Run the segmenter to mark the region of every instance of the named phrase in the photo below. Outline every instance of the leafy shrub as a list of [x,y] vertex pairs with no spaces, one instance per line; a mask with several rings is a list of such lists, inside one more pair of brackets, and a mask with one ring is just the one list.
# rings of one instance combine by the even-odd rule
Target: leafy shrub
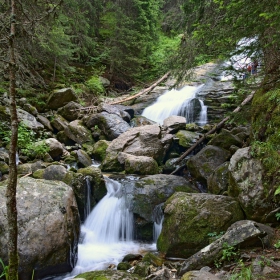
[[104,89],[103,85],[100,80],[98,76],[92,76],[88,81],[87,79],[86,85],[89,89],[95,93],[100,94],[104,93],[105,90]]
[[[43,136],[37,137],[34,131],[30,129],[22,122],[20,122],[18,128],[18,141],[17,146],[20,152],[25,155],[37,158],[41,158],[49,151],[49,147],[48,146],[44,141],[40,143],[34,144],[36,142],[42,140]],[[3,136],[3,140],[6,144],[10,143],[11,134],[11,130],[5,130],[1,129],[0,132]]]

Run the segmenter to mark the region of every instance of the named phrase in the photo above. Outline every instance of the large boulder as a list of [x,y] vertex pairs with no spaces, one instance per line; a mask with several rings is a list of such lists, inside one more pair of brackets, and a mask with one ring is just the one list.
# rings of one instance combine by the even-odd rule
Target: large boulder
[[[211,264],[220,260],[225,249],[235,246],[239,248],[250,247],[266,247],[266,248],[271,246],[271,242],[274,236],[274,230],[270,227],[253,221],[247,220],[241,220],[243,221],[238,221],[229,227],[226,233],[206,247],[202,249],[193,255],[184,262],[181,269],[179,273],[181,275],[193,269],[199,269],[203,267]],[[182,279],[188,279],[187,277]]]
[[121,153],[118,154],[118,162],[124,166],[124,170],[126,174],[131,174],[148,175],[157,174],[158,172],[158,165],[156,161],[153,158],[145,156],[136,156],[121,152]]
[[260,222],[276,222],[276,218],[275,215],[273,220],[269,221],[265,218],[268,216],[271,217],[273,216],[268,214],[274,209],[273,204],[271,203],[273,196],[273,192],[267,187],[263,184],[264,170],[261,163],[258,159],[254,159],[251,155],[249,147],[238,150],[232,157],[230,161],[229,168],[230,184],[229,182],[229,195],[236,198],[239,202],[245,214],[247,219],[249,219]]
[[78,99],[78,98],[74,91],[70,88],[62,88],[64,89],[56,90],[51,94],[50,95],[47,101],[46,107],[49,109],[53,109],[55,110],[63,106],[72,101],[77,101]]
[[[77,259],[77,246],[80,226],[78,209],[72,188],[62,182],[56,181],[37,180],[32,178],[26,177],[18,180],[17,189],[18,231],[19,278],[23,280],[28,280],[32,278],[32,273],[33,269],[36,277],[40,279],[53,273],[59,274],[71,271]],[[8,242],[8,230],[5,195],[6,186],[3,182],[0,186],[0,257],[5,263],[9,262],[7,254],[8,250],[7,246]]]
[[175,133],[180,130],[183,129],[185,129],[186,125],[186,118],[181,116],[175,116],[173,115],[167,118],[163,121],[163,127],[166,131],[168,133]]
[[47,138],[49,139],[42,140],[38,142],[37,142],[33,145],[47,144],[45,145],[49,148],[48,152],[52,159],[56,160],[60,159],[60,158],[66,151],[62,145],[57,139],[53,138]]
[[91,131],[86,128],[81,120],[75,120],[71,122],[70,122],[66,128],[64,130],[66,136],[73,140],[75,142],[79,144],[82,144],[88,142],[93,142]]
[[157,242],[157,246],[159,251],[169,257],[176,257],[187,258],[208,244],[209,238],[208,234],[215,232],[219,233],[228,229],[228,227],[238,220],[242,220],[244,217],[243,213],[237,201],[230,197],[200,193],[189,193],[177,192],[169,198],[165,204],[164,213],[164,219],[161,233]]
[[119,105],[120,106],[106,104],[102,104],[100,107],[101,110],[106,112],[110,114],[114,114],[120,117],[127,122],[130,122],[131,119],[134,115],[134,110],[131,108],[125,106]]
[[87,167],[91,165],[92,163],[92,161],[89,155],[83,150],[79,149],[80,150],[75,150],[71,152],[71,155],[73,155],[77,161],[79,167]]
[[78,103],[71,101],[64,106],[58,109],[57,112],[60,115],[68,121],[73,121],[79,118],[79,117],[81,113],[81,109],[84,107]]
[[[153,225],[155,222],[159,224],[163,214],[162,210],[158,209],[157,208],[176,192],[180,191],[190,193],[198,192],[197,191],[190,182],[185,179],[185,178],[173,175],[155,174],[157,175],[153,175],[147,176],[136,181],[132,193],[131,210],[138,219],[135,219],[135,223],[136,238],[143,240],[153,241]],[[159,210],[162,214],[156,212]],[[128,194],[130,190],[126,190]]]
[[230,152],[224,149],[215,146],[209,145],[204,148],[198,153],[194,156],[189,159],[187,163],[187,167],[193,177],[197,180],[206,185],[207,183],[207,178],[213,173],[215,169],[229,159],[231,155]]
[[130,127],[128,123],[121,117],[115,114],[111,114],[106,112],[102,112],[100,113],[94,114],[90,116],[85,118],[85,122],[87,127],[90,128],[94,128],[96,125],[108,139],[108,140],[112,140],[116,138],[125,132],[130,129]]
[[201,135],[200,133],[184,130],[179,130],[175,135],[176,139],[177,137],[179,141],[178,142],[179,146],[180,146],[186,149],[190,148],[192,145],[198,141]]
[[99,141],[95,143],[93,147],[92,154],[94,158],[94,159],[102,161],[105,159],[106,155],[106,151],[110,143],[109,141],[103,140],[99,140]]
[[26,127],[32,130],[43,130],[44,128],[43,124],[37,121],[35,117],[29,113],[19,108],[17,111],[19,121],[23,123]]
[[163,160],[167,150],[172,142],[172,135],[168,134],[162,139],[161,130],[158,125],[148,125],[146,126],[132,128],[121,135],[117,138],[111,142],[106,151],[106,157],[102,164],[102,170],[107,171],[122,171],[123,169],[118,160],[118,154],[122,152],[130,154],[137,156],[147,156],[152,158],[156,160],[158,164],[161,164]]

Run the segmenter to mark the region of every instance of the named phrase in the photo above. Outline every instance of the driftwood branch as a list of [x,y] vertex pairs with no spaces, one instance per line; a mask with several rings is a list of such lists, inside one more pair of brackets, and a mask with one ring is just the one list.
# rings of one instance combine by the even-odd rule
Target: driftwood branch
[[[213,128],[205,134],[182,155],[172,164],[176,164],[183,160],[186,156],[190,154],[197,146],[205,140],[207,136],[213,133],[217,130],[221,128],[230,118],[229,116],[225,118]],[[251,94],[246,97],[243,101],[233,112],[234,113],[236,113],[240,111],[242,107],[251,101],[253,97],[255,92],[253,91]],[[174,174],[181,168],[179,167],[170,174],[172,175]]]
[[167,79],[170,74],[170,72],[168,72],[149,87],[132,96],[129,97],[122,100],[116,101],[109,104],[112,105],[113,105],[121,103],[137,98],[139,96],[149,92],[153,89],[160,83],[166,79]]

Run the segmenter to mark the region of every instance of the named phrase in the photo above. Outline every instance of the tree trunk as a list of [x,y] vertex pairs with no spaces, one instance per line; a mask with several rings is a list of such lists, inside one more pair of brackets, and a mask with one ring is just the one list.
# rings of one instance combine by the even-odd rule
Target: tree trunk
[[18,230],[17,223],[16,191],[17,185],[17,177],[16,154],[17,147],[18,129],[18,120],[17,116],[15,94],[16,96],[16,71],[15,48],[15,32],[16,22],[15,18],[16,14],[16,7],[15,0],[11,0],[11,21],[9,43],[9,50],[10,58],[9,62],[10,96],[11,129],[11,139],[9,151],[9,178],[6,193],[7,221],[8,219],[8,237],[9,235],[8,244],[9,266],[8,274],[9,276],[9,280],[18,280],[18,264],[17,241]]
[[122,100],[116,101],[109,104],[112,105],[113,105],[121,103],[137,98],[139,96],[149,92],[150,91],[163,81],[166,79],[167,79],[170,74],[170,72],[168,72],[149,87],[145,89],[134,95]]

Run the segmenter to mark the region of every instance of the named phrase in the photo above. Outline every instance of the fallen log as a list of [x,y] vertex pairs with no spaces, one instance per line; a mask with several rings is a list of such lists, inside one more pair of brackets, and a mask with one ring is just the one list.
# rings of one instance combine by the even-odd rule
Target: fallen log
[[[206,133],[182,155],[175,161],[174,162],[173,164],[177,164],[188,155],[201,143],[205,140],[208,135],[212,134],[223,126],[230,118],[229,116],[225,118],[213,128],[209,131]],[[234,113],[236,113],[240,111],[242,107],[251,101],[254,95],[255,91],[254,90],[251,94],[246,97],[243,101],[233,112]],[[174,174],[182,168],[180,167],[169,174],[173,175]]]
[[160,83],[166,79],[167,79],[170,74],[170,72],[167,72],[166,74],[159,79],[149,87],[132,96],[129,97],[122,100],[116,101],[109,104],[112,105],[113,105],[121,103],[137,98],[139,96],[149,92],[154,88]]

